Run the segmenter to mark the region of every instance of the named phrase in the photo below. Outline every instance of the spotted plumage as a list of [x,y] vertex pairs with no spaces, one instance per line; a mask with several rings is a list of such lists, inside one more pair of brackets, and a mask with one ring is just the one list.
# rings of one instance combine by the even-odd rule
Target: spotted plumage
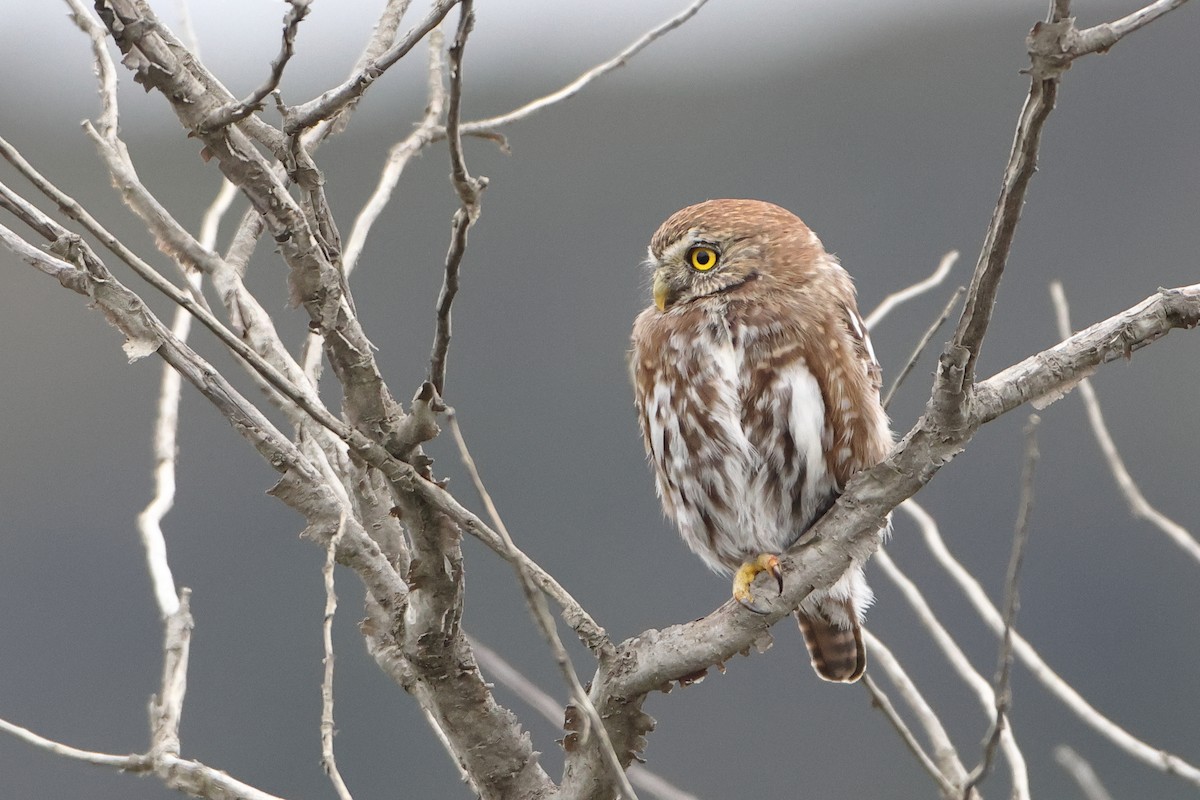
[[[654,305],[639,314],[634,326],[631,367],[641,428],[664,510],[676,524],[686,544],[714,570],[728,575],[762,554],[780,554],[790,546],[832,505],[852,474],[881,461],[892,440],[879,398],[880,372],[857,307],[850,277],[798,217],[775,205],[754,200],[713,200],[683,209],[668,219],[652,237],[648,261],[654,272]],[[829,680],[856,681],[866,664],[859,622],[872,597],[857,563],[832,588],[808,596],[796,613],[818,674]]]

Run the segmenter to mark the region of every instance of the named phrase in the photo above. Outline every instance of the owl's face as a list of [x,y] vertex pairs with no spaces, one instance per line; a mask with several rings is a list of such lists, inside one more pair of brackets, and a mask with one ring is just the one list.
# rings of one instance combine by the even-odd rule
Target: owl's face
[[671,216],[652,237],[647,264],[653,269],[653,295],[656,306],[663,312],[702,298],[741,294],[744,287],[763,291],[794,264],[773,264],[772,252],[782,241],[799,239],[806,244],[814,237],[797,217],[780,207],[759,201],[741,200],[714,200],[688,207]]

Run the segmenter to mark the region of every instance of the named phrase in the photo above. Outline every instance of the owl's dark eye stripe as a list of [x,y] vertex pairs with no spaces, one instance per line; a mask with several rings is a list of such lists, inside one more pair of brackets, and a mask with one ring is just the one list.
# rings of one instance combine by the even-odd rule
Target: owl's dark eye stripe
[[707,246],[702,245],[693,247],[687,252],[686,259],[688,264],[694,269],[701,272],[707,272],[717,265],[719,256],[717,252],[714,248]]

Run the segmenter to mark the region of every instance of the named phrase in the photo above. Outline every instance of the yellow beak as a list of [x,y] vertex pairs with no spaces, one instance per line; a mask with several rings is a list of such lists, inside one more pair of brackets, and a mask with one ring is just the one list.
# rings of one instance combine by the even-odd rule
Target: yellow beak
[[655,304],[661,312],[666,310],[669,291],[668,283],[664,274],[662,271],[658,271],[654,274],[653,287],[653,295]]

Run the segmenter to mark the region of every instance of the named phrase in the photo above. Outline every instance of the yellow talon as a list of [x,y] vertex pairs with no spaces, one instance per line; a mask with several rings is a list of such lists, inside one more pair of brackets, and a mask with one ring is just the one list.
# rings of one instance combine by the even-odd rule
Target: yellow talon
[[736,572],[733,581],[733,597],[743,606],[756,613],[766,613],[770,610],[755,604],[751,589],[753,582],[760,573],[769,572],[777,581],[780,594],[783,590],[783,574],[779,564],[779,559],[775,554],[762,553],[753,560],[744,562]]

